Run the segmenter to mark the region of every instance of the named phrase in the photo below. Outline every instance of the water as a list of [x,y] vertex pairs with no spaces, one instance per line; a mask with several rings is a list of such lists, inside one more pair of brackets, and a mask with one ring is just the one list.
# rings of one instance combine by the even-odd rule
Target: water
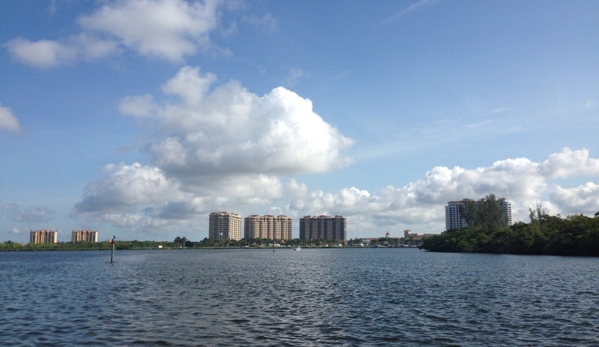
[[328,345],[351,346],[599,346],[599,258],[591,258],[428,253],[413,249],[303,249],[300,253],[289,250],[243,250],[117,251],[114,264],[110,264],[110,253],[101,251],[77,252],[0,252],[0,346],[319,346]]

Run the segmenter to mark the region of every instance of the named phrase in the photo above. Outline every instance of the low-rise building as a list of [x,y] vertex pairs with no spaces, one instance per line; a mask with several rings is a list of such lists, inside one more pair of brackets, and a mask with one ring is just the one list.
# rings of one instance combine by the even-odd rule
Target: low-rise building
[[425,239],[432,236],[436,235],[436,234],[414,233],[413,234],[411,230],[404,230],[404,243],[409,246],[420,246],[424,240]]

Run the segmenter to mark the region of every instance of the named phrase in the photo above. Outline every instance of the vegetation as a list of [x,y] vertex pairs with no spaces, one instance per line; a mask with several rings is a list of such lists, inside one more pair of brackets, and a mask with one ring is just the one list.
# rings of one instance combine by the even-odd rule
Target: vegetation
[[464,199],[464,204],[460,208],[460,213],[462,217],[470,227],[479,227],[492,232],[507,226],[507,222],[504,218],[503,207],[505,202],[505,198],[497,199],[493,193],[477,201],[468,199]]
[[200,242],[192,242],[190,247],[197,248],[265,248],[272,247],[273,243],[277,244],[281,247],[288,247],[292,248],[300,246],[305,248],[314,247],[333,247],[338,245],[339,241],[327,240],[320,240],[320,239],[308,241],[297,238],[296,239],[286,240],[258,238],[252,239],[242,239],[238,241],[234,240],[210,240],[206,238]]
[[[372,247],[388,247],[392,248],[403,247],[405,243],[404,238],[393,238],[381,237],[377,239],[371,239],[369,243],[365,246]],[[359,247],[364,246],[362,237],[348,240],[348,246],[353,247],[357,246]]]
[[582,215],[574,215],[563,218],[559,216],[549,216],[541,205],[529,209],[530,223],[519,222],[509,227],[498,227],[496,214],[488,214],[488,220],[479,216],[476,222],[469,223],[468,227],[457,230],[448,230],[439,235],[433,236],[425,239],[421,248],[429,251],[440,252],[459,252],[546,255],[593,256],[599,256],[599,212],[595,213],[595,218]]
[[[93,243],[84,242],[74,243],[70,242],[48,243],[25,244],[17,243],[10,241],[0,243],[0,251],[59,251],[82,250],[109,250],[113,248],[110,242],[91,242]],[[146,250],[151,249],[156,249],[160,244],[165,248],[179,248],[179,244],[172,242],[168,242],[142,241],[134,240],[132,241],[117,241],[115,245],[117,250],[138,250],[142,249]]]
[[[160,245],[162,249],[184,249],[207,248],[268,248],[273,246],[273,239],[252,239],[248,240],[244,239],[238,241],[234,240],[222,240],[212,241],[207,239],[197,242],[190,241],[185,237],[178,236],[172,242],[166,241],[157,242],[155,241],[117,241],[115,245],[117,250],[140,250],[157,249]],[[48,243],[26,244],[17,243],[9,241],[0,244],[0,251],[57,251],[80,250],[110,250],[113,246],[108,242],[104,242],[90,243],[86,242],[74,243],[70,242]],[[332,247],[337,246],[340,242],[328,240],[316,240],[308,241],[297,239],[290,240],[274,240],[274,243],[284,247],[295,247],[299,246],[307,248],[312,247]]]

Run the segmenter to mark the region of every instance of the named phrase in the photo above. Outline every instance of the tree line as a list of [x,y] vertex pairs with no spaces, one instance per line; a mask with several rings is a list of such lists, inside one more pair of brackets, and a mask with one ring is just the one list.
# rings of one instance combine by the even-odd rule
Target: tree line
[[[79,242],[75,243],[71,242],[45,243],[35,243],[23,244],[11,241],[0,243],[0,251],[69,251],[98,250],[112,250],[112,245],[109,241],[101,242]],[[114,247],[118,250],[141,250],[156,249],[160,244],[165,248],[177,248],[181,245],[174,242],[163,241],[161,242],[153,241],[140,241],[136,240],[128,241],[117,241]]]
[[[210,240],[206,237],[201,241],[191,241],[184,237],[177,236],[173,241],[137,241],[117,240],[115,246],[116,250],[148,250],[160,248],[165,249],[184,249],[207,248],[257,248],[272,247],[273,243],[285,247],[333,247],[338,245],[340,241],[326,240],[320,240],[320,239],[308,241],[297,238],[289,240],[276,240],[262,238],[234,240]],[[113,247],[110,242],[81,242],[75,243],[69,242],[24,244],[11,241],[0,243],[0,251],[58,251],[81,250],[109,250]]]
[[466,203],[460,211],[461,216],[467,221],[468,226],[461,229],[448,230],[440,234],[425,239],[421,248],[429,251],[438,252],[496,253],[501,254],[550,255],[585,256],[599,256],[599,211],[592,218],[581,214],[563,217],[549,215],[541,204],[529,209],[530,223],[519,222],[507,227],[502,220],[504,215],[498,215],[499,207],[503,208],[502,199],[497,199],[492,194],[480,200],[478,204]]

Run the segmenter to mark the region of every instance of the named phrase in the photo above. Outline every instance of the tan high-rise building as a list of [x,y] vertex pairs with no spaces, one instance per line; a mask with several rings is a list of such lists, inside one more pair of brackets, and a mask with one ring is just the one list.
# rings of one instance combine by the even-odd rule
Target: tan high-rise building
[[73,230],[72,233],[72,237],[71,242],[74,243],[84,242],[89,243],[93,243],[98,242],[98,231],[86,230]]
[[30,243],[34,244],[35,243],[57,243],[58,241],[57,242],[58,231],[44,230],[37,230],[33,231],[34,230],[30,231]]
[[262,216],[256,215],[252,215],[244,218],[244,237],[246,240],[260,238],[266,239],[287,240],[292,239],[292,219],[284,215],[275,216],[273,215],[266,215]]
[[229,239],[234,240],[241,240],[241,218],[238,214],[226,212],[211,212],[209,218],[209,240],[225,240]]
[[317,239],[326,240],[336,240],[344,244],[346,243],[347,233],[347,219],[340,215],[330,216],[323,215],[319,216],[305,216],[300,219],[299,231],[300,233],[300,239],[309,241]]

